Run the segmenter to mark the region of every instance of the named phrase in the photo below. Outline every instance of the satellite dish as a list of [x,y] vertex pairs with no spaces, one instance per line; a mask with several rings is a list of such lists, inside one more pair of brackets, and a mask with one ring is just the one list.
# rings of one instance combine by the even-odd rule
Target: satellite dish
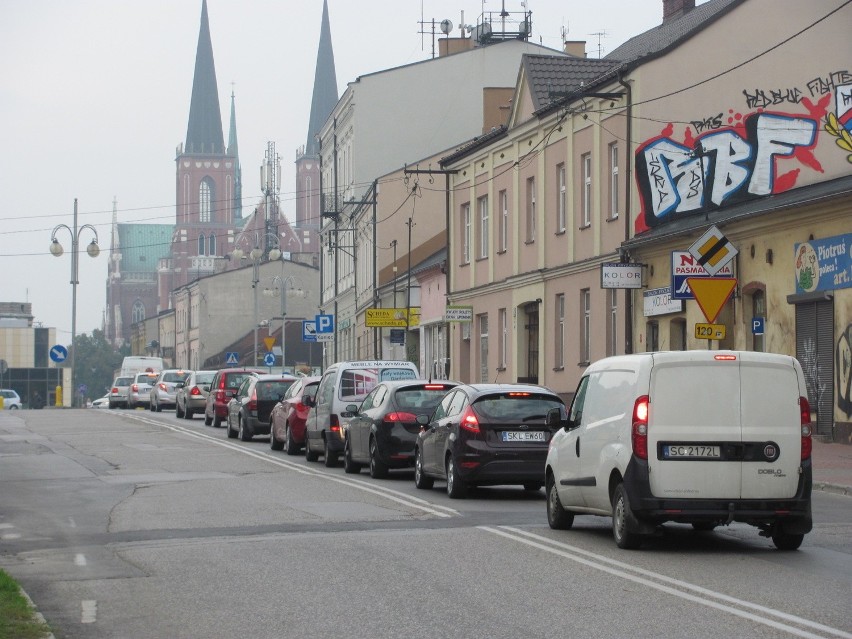
[[440,27],[441,31],[446,35],[452,31],[453,27],[453,23],[448,19],[441,20]]

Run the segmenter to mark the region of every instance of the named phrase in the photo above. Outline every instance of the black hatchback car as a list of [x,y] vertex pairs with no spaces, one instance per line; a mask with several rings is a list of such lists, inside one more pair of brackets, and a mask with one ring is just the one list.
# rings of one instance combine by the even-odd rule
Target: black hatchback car
[[273,409],[278,403],[292,384],[296,381],[296,377],[287,374],[281,375],[251,374],[245,378],[234,396],[228,403],[227,434],[230,439],[238,437],[243,441],[249,441],[256,435],[269,435],[271,426],[270,418]]
[[547,412],[555,407],[564,410],[564,403],[558,395],[544,387],[526,384],[475,384],[457,386],[444,397],[430,417],[418,417],[418,422],[423,427],[417,438],[415,448],[415,483],[418,488],[427,489],[432,487],[434,479],[447,480],[447,494],[452,498],[463,498],[470,486],[487,485],[519,484],[528,490],[539,490],[543,484],[545,463],[550,439],[555,431],[546,425]]
[[348,473],[358,473],[363,465],[368,464],[372,478],[385,478],[391,468],[404,468],[413,466],[415,442],[420,429],[417,419],[418,415],[429,416],[447,392],[459,384],[451,381],[402,380],[381,382],[367,395],[360,405],[350,405],[345,408],[352,415],[345,426],[344,455],[344,470]]

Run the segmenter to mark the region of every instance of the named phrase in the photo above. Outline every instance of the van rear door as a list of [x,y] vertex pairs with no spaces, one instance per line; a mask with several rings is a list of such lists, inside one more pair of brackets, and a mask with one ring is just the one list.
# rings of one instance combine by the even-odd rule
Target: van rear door
[[728,459],[728,453],[738,450],[742,443],[740,374],[738,360],[716,360],[713,351],[686,351],[655,354],[651,370],[649,393],[648,456],[650,486],[652,494],[659,498],[686,499],[738,499],[741,495],[742,463],[739,458]]

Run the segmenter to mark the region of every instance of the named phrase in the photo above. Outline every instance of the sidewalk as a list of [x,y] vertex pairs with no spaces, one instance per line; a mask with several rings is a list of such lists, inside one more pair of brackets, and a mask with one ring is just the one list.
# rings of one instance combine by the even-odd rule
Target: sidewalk
[[825,443],[814,439],[812,456],[813,466],[813,489],[852,496],[852,445],[833,443]]

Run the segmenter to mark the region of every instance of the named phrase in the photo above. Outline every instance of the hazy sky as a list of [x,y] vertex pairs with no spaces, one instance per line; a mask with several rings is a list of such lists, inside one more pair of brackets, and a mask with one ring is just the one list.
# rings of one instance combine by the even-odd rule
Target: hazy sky
[[[73,225],[73,202],[78,199],[78,223],[95,225],[103,253],[95,260],[82,253],[77,291],[77,333],[88,333],[102,326],[113,201],[115,197],[120,222],[174,223],[176,146],[185,141],[202,0],[0,0],[0,122],[2,127],[0,237],[0,301],[31,302],[36,321],[58,330],[58,342],[68,344],[71,332],[71,234],[62,228],[57,236],[67,252],[58,259],[49,254],[51,230],[58,224]],[[225,139],[227,143],[231,90],[235,92],[239,153],[243,174],[244,212],[249,213],[260,198],[259,171],[269,141],[274,142],[282,164],[282,209],[293,219],[296,149],[305,145],[323,0],[207,0]],[[465,23],[474,24],[482,11],[500,11],[501,0],[329,0],[329,14],[339,93],[358,76],[431,58],[432,36],[422,36],[420,21],[450,19],[457,34],[462,10]],[[663,0],[596,0],[590,3],[561,0],[526,0],[533,15],[533,41],[560,50],[564,26],[569,40],[586,40],[590,58],[609,52],[629,38],[661,23]],[[522,11],[521,0],[504,0],[507,11]],[[81,246],[94,237],[88,230],[80,232]],[[447,92],[463,78],[447,78]]]

